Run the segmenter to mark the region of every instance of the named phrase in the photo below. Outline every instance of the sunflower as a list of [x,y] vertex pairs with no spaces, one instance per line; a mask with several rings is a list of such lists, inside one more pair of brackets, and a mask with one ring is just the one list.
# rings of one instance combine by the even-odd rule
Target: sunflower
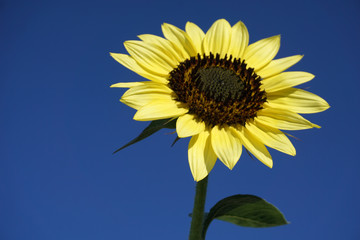
[[234,167],[241,155],[243,146],[266,166],[272,168],[273,162],[266,146],[290,155],[296,155],[295,147],[281,130],[298,130],[319,127],[302,117],[299,113],[314,113],[326,110],[329,106],[327,102],[318,96],[294,86],[313,80],[314,74],[298,71],[283,72],[303,58],[302,54],[273,60],[280,47],[280,35],[263,39],[249,45],[249,35],[246,26],[240,21],[232,26],[224,19],[215,21],[206,34],[195,24],[187,21],[184,31],[170,24],[162,24],[162,31],[165,38],[149,34],[140,35],[137,41],[126,41],[124,45],[129,54],[110,53],[112,57],[121,64],[150,81],[118,83],[110,87],[130,88],[124,93],[120,101],[137,110],[134,119],[138,121],[150,121],[162,119],[176,119],[176,131],[179,138],[191,137],[188,148],[188,159],[191,171],[195,181],[200,181],[207,176],[218,159],[230,169]]

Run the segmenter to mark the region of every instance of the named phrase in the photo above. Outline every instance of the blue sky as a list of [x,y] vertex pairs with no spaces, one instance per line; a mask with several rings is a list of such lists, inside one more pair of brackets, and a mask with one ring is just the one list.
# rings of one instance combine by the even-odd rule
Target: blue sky
[[270,150],[274,160],[274,168],[270,169],[244,154],[232,172],[218,161],[210,175],[206,207],[207,211],[219,200],[233,194],[253,194],[264,198],[278,207],[285,215],[291,225],[264,229],[243,228],[216,220],[209,227],[207,239],[274,239],[278,240],[329,239],[360,239],[360,191],[360,163],[358,155],[359,110],[360,3],[356,0],[334,1],[187,1],[51,1],[4,1],[0,2],[0,133],[0,239],[8,240],[149,239],[187,239],[195,185],[187,161],[187,146],[189,139],[180,140],[174,147],[170,146],[175,137],[170,130],[163,130],[151,137],[112,156],[113,151],[137,135],[148,124],[131,120],[135,111],[119,102],[123,90],[108,88],[111,84],[123,81],[142,81],[141,77],[120,65],[109,56],[109,52],[125,52],[122,42],[135,39],[137,35],[148,33],[161,35],[161,24],[166,21],[183,29],[187,21],[193,21],[206,31],[216,19],[226,18],[232,25],[241,19],[248,28],[251,42],[281,33],[282,40],[278,58],[298,54],[306,56],[290,70],[307,71],[315,74],[316,78],[303,86],[327,100],[332,107],[326,112],[305,116],[323,127],[319,129],[289,132],[301,140],[292,140],[298,154],[294,157]]

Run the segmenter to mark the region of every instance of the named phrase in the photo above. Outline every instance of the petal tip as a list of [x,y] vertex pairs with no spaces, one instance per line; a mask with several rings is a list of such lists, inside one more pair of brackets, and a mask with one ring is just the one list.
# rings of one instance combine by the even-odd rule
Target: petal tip
[[[133,120],[138,121],[145,121],[147,120],[143,120],[141,115],[140,114],[138,110],[133,117]],[[123,98],[121,98],[120,101],[123,102]]]
[[110,84],[110,88],[123,88],[123,85],[122,87],[123,83],[116,83],[111,85]]
[[117,61],[116,59],[118,55],[119,55],[121,54],[110,52],[109,53],[109,54],[111,57]]
[[177,134],[179,138],[183,138],[192,137],[185,134],[181,133],[183,132],[177,131]]
[[233,166],[228,166],[229,170],[233,170],[233,169],[235,165],[231,165]]
[[277,43],[278,44],[280,44],[281,39],[281,35],[279,34],[274,36]]
[[245,25],[240,19],[235,25],[238,24]]
[[126,49],[130,47],[132,47],[130,46],[134,44],[134,40],[128,40],[124,42],[123,45],[124,45]]
[[229,22],[225,19],[225,18],[221,18],[216,21],[228,22],[227,23]]
[[273,168],[273,161],[270,157],[270,159],[267,159],[267,161],[262,161],[262,160],[258,158],[262,163],[271,169]]
[[162,28],[167,28],[172,25],[168,23],[166,23],[165,22],[161,24],[161,28],[164,29]]
[[194,181],[197,182],[198,182],[204,179],[207,175],[203,176],[194,176],[193,174]]
[[281,39],[281,34],[280,34],[270,37],[271,40],[277,43],[276,44],[276,45],[280,45]]
[[273,167],[273,161],[270,162],[272,163],[268,163],[267,165],[271,170]]

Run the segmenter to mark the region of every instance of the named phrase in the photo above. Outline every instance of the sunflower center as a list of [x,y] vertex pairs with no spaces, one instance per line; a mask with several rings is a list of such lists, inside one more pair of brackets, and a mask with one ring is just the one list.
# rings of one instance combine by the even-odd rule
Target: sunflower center
[[203,55],[204,56],[197,55],[180,63],[177,68],[170,72],[168,85],[174,92],[174,99],[185,104],[189,110],[189,114],[194,114],[197,119],[204,122],[209,126],[213,126],[217,125],[222,126],[226,125],[233,126],[240,124],[244,126],[246,122],[256,117],[256,113],[262,108],[264,102],[266,102],[266,93],[260,89],[261,83],[261,78],[256,74],[252,68],[247,68],[246,64],[243,60],[230,57],[220,58],[218,53],[215,57],[211,52],[209,56]]
[[208,67],[210,68],[199,69],[195,75],[199,78],[194,81],[199,81],[198,85],[201,89],[199,90],[203,92],[209,97],[215,100],[224,102],[230,99],[238,99],[241,95],[242,91],[244,87],[244,84],[239,77],[234,71],[220,67]]

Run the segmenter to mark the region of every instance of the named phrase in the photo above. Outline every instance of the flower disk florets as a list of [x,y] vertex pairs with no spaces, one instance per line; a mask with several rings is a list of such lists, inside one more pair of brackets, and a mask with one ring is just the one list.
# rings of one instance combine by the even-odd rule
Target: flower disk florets
[[260,89],[261,83],[261,77],[256,74],[252,68],[247,68],[246,62],[239,59],[232,59],[232,56],[221,58],[218,53],[214,56],[211,52],[209,56],[204,55],[202,56],[198,55],[182,62],[170,73],[168,86],[174,91],[176,100],[187,105],[190,114],[194,114],[199,120],[204,122],[209,126],[218,126],[228,125],[230,126],[239,124],[244,126],[248,120],[253,119],[266,101],[266,93]]

